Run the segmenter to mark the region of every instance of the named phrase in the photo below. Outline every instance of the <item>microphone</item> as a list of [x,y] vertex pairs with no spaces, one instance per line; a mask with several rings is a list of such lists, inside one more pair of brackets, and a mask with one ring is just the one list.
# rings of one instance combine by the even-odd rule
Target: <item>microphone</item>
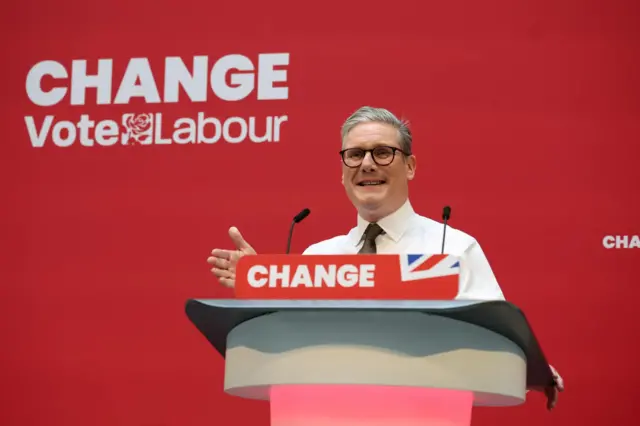
[[292,222],[290,228],[287,244],[286,254],[289,254],[292,238],[293,230],[295,225],[303,220],[310,214],[310,210],[307,208],[305,208],[294,217]]
[[446,205],[443,209],[442,218],[444,222],[443,234],[442,245],[442,249],[441,254],[443,254],[444,250],[446,234],[447,223],[450,217],[451,213],[451,207]]

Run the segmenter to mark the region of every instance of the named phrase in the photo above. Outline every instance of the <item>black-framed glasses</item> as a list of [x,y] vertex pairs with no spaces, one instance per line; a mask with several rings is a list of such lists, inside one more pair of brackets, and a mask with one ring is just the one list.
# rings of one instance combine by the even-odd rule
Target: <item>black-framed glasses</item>
[[354,168],[359,167],[362,163],[367,153],[371,153],[373,161],[380,166],[385,166],[391,164],[395,157],[396,152],[398,151],[407,156],[411,155],[399,148],[388,146],[378,146],[372,149],[352,148],[345,149],[339,152],[342,158],[343,162],[347,167]]

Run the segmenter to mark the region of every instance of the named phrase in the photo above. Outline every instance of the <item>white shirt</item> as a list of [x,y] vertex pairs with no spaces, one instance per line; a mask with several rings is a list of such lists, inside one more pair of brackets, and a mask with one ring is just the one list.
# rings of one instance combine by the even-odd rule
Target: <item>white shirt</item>
[[[377,222],[385,232],[376,239],[377,254],[404,254],[408,253],[427,254],[440,254],[442,249],[443,224],[415,213],[408,200],[400,209]],[[456,299],[475,300],[506,300],[479,243],[473,237],[459,230],[447,226],[444,253],[460,257],[460,290]],[[306,255],[341,254],[357,254],[363,243],[362,236],[369,223],[359,216],[356,227],[350,230],[348,234],[338,236],[311,245],[302,253]]]

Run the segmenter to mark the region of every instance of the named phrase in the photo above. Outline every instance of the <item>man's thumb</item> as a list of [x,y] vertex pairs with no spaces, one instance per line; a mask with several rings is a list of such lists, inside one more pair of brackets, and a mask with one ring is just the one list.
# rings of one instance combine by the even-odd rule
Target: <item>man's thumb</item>
[[231,227],[229,230],[229,235],[230,237],[237,249],[252,249],[252,247],[245,241],[240,232],[236,227]]

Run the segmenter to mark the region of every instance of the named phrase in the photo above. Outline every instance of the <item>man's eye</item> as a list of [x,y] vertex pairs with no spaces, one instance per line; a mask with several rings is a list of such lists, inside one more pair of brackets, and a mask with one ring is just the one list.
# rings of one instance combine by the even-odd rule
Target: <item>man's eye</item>
[[374,152],[377,157],[383,157],[391,155],[391,152],[387,150],[379,150]]

